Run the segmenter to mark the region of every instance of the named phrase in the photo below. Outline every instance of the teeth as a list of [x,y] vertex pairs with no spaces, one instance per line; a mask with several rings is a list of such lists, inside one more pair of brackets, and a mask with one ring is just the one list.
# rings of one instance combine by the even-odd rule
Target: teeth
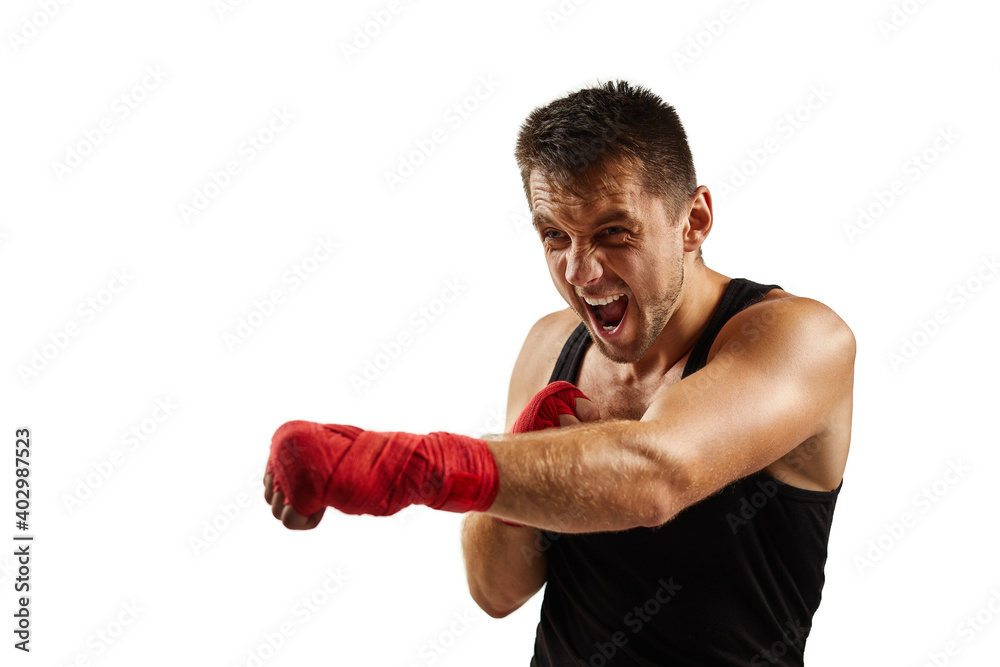
[[595,299],[584,297],[586,303],[592,306],[605,305],[612,302],[617,300],[625,294],[618,294],[613,296],[605,298]]
[[609,332],[614,330],[617,327],[613,326],[602,325],[602,329]]

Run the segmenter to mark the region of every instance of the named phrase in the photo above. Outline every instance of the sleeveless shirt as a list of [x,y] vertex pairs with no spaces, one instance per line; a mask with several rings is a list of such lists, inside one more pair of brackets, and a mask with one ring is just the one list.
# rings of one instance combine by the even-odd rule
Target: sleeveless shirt
[[[589,533],[542,531],[547,559],[547,577],[531,667],[663,666],[668,667],[750,666],[802,666],[805,642],[821,598],[829,534],[836,500],[843,483],[831,492],[819,492],[786,485],[762,470],[736,481],[686,509],[662,526]],[[681,377],[686,377],[705,367],[710,346],[725,323],[737,312],[759,301],[774,286],[736,277],[730,281],[706,329],[693,348]],[[567,340],[549,379],[575,382],[583,356],[592,339],[582,322]]]

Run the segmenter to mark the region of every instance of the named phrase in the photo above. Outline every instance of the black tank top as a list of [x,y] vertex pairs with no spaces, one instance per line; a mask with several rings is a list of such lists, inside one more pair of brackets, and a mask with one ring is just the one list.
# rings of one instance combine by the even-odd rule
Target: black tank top
[[[761,470],[741,479],[685,510],[661,527],[575,534],[542,531],[548,570],[531,667],[669,666],[700,667],[761,665],[802,666],[805,641],[821,597],[831,520],[839,490],[819,492],[788,486]],[[736,313],[761,299],[772,288],[781,288],[735,277],[729,282],[707,328],[690,353],[682,378],[705,366],[710,346],[725,323]],[[568,339],[549,379],[575,382],[583,355],[592,339],[582,322]]]

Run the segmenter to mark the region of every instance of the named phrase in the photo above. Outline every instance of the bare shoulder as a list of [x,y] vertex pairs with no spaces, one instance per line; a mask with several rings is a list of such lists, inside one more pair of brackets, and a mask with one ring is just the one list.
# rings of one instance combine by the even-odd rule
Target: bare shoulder
[[787,454],[767,466],[767,472],[788,484],[807,490],[830,491],[838,486],[843,476],[850,447],[856,343],[853,333],[845,321],[830,307],[816,300],[790,294],[782,290],[772,290],[765,298],[734,315],[723,328],[712,347],[709,358],[715,353],[730,361],[752,349],[753,368],[763,372],[770,384],[786,383],[796,394],[808,396],[814,405],[821,406],[818,421],[813,426],[811,435]]
[[853,367],[856,351],[856,342],[853,332],[848,325],[832,308],[817,300],[792,294],[780,289],[773,289],[760,301],[742,310],[731,318],[721,330],[710,351],[709,359],[726,346],[762,344],[787,353],[812,351],[829,357],[831,361],[838,360]]
[[567,308],[544,316],[534,323],[528,332],[512,371],[508,395],[505,433],[509,431],[517,417],[534,394],[546,386],[564,343],[580,322],[579,318],[572,309]]

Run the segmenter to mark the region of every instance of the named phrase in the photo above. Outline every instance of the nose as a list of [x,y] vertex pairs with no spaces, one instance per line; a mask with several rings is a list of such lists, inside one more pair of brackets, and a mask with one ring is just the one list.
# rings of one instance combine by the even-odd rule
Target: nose
[[565,276],[568,283],[578,287],[582,287],[599,280],[603,274],[603,268],[599,260],[590,249],[576,247],[570,250],[567,255]]

